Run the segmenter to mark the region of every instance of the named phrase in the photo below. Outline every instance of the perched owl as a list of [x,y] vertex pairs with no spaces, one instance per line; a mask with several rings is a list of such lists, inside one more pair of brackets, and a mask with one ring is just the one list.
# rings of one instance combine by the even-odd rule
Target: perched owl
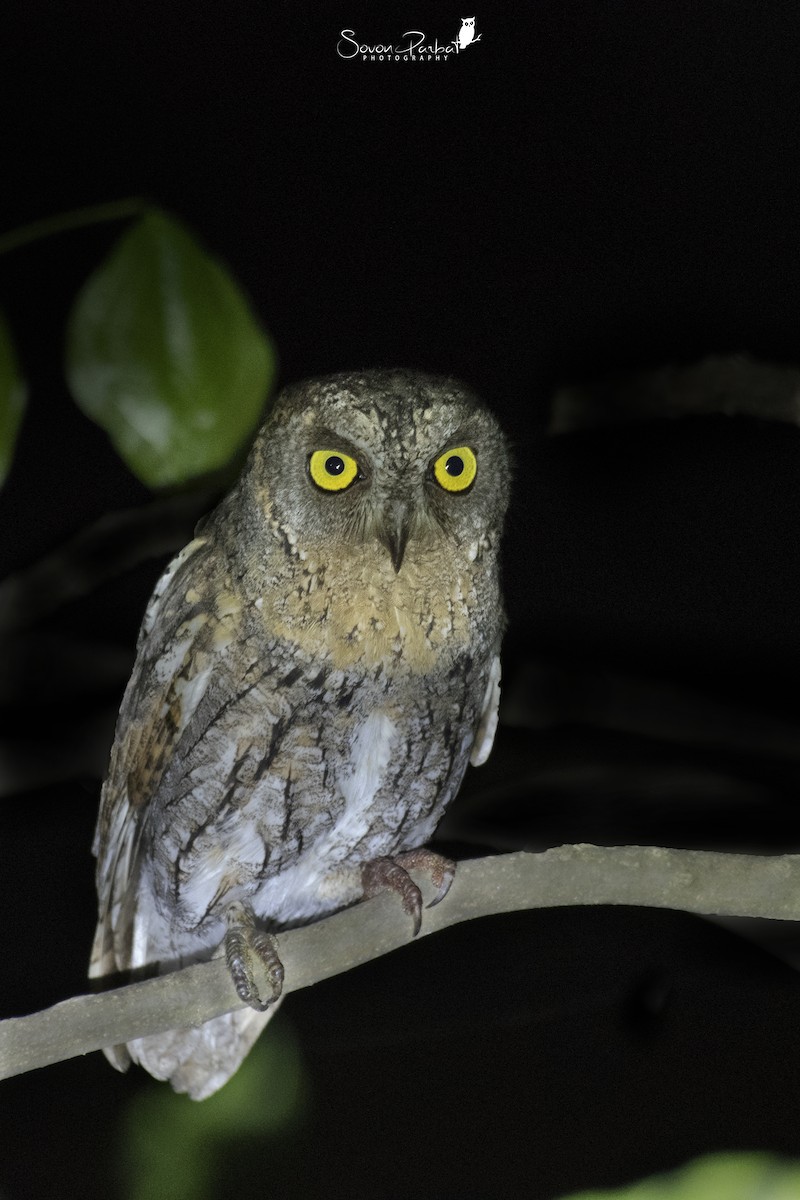
[[459,49],[462,50],[475,41],[480,40],[481,35],[475,35],[475,16],[461,19],[462,25],[457,37]]
[[[416,922],[421,898],[405,867],[429,866],[442,893],[452,877],[447,861],[422,850],[462,781],[468,761],[484,762],[496,728],[500,673],[498,654],[504,621],[496,555],[510,485],[506,445],[494,418],[472,393],[448,379],[400,371],[334,375],[289,388],[278,398],[257,437],[240,481],[161,576],[146,612],[133,673],[123,699],[95,837],[99,914],[90,970],[92,977],[156,964],[162,972],[224,952],[245,1008],[197,1026],[145,1037],[105,1052],[120,1070],[132,1059],[196,1099],[207,1097],[231,1077],[275,1008],[283,973],[269,932],[304,923],[386,887],[396,889]],[[265,959],[275,986],[270,997],[259,996],[252,972],[254,955]]]

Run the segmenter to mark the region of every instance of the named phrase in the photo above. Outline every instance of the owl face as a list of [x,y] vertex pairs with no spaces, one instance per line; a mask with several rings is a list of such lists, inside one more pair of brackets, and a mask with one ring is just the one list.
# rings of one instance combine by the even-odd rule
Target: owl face
[[462,28],[469,29],[474,28],[475,16],[467,18],[461,18],[462,24]]
[[508,464],[504,441],[494,418],[468,390],[447,379],[396,371],[335,376],[294,387],[281,395],[254,448],[254,477],[260,481],[262,503],[267,500],[282,530],[326,560],[351,553],[354,548],[377,540],[397,574],[408,555],[434,555],[443,540],[461,547],[469,558],[483,539],[499,532],[508,492]]

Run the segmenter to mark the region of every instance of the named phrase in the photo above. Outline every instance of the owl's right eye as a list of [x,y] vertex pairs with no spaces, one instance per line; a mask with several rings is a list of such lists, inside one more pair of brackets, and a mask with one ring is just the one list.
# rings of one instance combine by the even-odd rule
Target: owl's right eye
[[339,492],[348,488],[359,476],[358,464],[353,457],[339,450],[328,449],[312,451],[308,461],[308,468],[310,476],[315,485],[324,491]]

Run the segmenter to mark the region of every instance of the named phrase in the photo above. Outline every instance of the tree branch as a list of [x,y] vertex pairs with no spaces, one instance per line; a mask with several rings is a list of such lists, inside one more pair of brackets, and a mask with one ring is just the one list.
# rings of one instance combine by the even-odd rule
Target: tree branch
[[146,210],[146,201],[137,197],[130,197],[119,200],[103,203],[78,209],[37,220],[0,235],[0,256],[45,238],[71,230],[83,228],[105,222],[122,220],[140,215]]
[[196,522],[213,504],[222,489],[221,476],[185,492],[158,498],[140,507],[108,513],[69,539],[66,543],[31,566],[17,572],[0,581],[0,633],[10,633],[29,628],[68,602],[86,594],[150,558],[175,552],[189,540]]
[[[461,862],[451,890],[443,904],[425,911],[420,937],[472,918],[527,909],[577,905],[615,904],[669,908],[702,914],[800,920],[800,855],[769,857],[643,847],[606,848],[588,845],[567,845],[536,854],[523,852]],[[231,983],[224,960],[218,959],[99,994],[75,997],[34,1015],[0,1021],[0,1079],[111,1045],[172,1028],[199,1023],[242,1006]],[[277,943],[285,969],[285,992],[298,990],[390,952],[412,941],[408,919],[394,896],[383,895],[308,926],[280,933]],[[429,898],[429,882],[417,879]]]

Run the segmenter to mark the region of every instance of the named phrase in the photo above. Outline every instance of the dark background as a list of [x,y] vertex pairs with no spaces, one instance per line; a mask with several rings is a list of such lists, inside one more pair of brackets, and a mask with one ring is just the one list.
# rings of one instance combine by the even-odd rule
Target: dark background
[[[799,129],[800,14],[781,3],[484,3],[474,12],[481,41],[449,62],[364,62],[336,56],[340,29],[369,42],[399,41],[409,28],[449,42],[465,14],[448,4],[102,5],[93,1],[57,9],[36,2],[11,6],[0,52],[0,229],[98,201],[140,194],[171,210],[232,268],[279,347],[282,382],[329,370],[397,364],[454,373],[480,389],[513,442],[517,474],[504,563],[509,613],[506,716],[491,763],[470,776],[443,833],[459,853],[587,841],[771,851],[796,849],[800,431],[793,424],[724,416],[628,424],[547,437],[553,387],[618,370],[741,350],[774,362],[796,362],[800,297]],[[283,1010],[303,1049],[311,1106],[293,1136],[253,1143],[224,1159],[210,1195],[523,1195],[536,1198],[626,1181],[710,1150],[760,1148],[799,1156],[800,984],[764,943],[792,957],[792,930],[755,931],[759,943],[681,913],[573,909],[474,922],[289,1000]],[[151,560],[4,647],[2,905],[4,934],[3,1015],[21,1015],[83,990],[94,919],[91,840],[106,744],[145,600],[164,560]],[[60,374],[64,320],[76,291],[120,230],[106,227],[67,234],[14,253],[0,262],[0,294],[32,391],[13,471],[0,497],[2,572],[24,568],[107,512],[146,503],[148,496],[69,399]],[[129,1101],[150,1082],[138,1071],[121,1079],[96,1055],[1,1084],[2,1197],[127,1195],[117,1149]],[[79,764],[57,778],[72,746]]]

